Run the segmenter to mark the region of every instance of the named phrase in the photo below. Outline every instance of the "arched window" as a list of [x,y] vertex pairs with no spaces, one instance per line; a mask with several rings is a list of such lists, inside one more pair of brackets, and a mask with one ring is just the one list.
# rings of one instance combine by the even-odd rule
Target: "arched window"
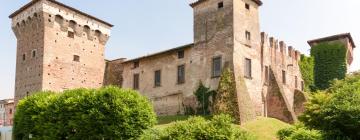
[[34,15],[34,17],[38,17],[37,13],[34,13],[33,17]]
[[97,30],[95,30],[95,36],[97,36],[99,38],[101,35],[102,34],[101,31]]
[[77,24],[74,20],[70,20],[69,25],[71,28],[75,29],[75,28]]
[[55,18],[55,22],[59,23],[61,26],[63,24],[64,18],[60,15],[56,15]]
[[88,36],[90,32],[90,27],[87,25],[85,25],[83,29],[84,33],[85,32]]

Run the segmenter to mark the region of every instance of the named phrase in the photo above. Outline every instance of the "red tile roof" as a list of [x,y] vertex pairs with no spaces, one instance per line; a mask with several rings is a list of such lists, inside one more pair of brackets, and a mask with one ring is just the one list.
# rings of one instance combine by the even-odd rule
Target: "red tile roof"
[[[113,27],[113,25],[107,22],[90,15],[83,12],[72,7],[66,5],[55,0],[45,0],[51,2],[64,7],[74,11],[80,14],[93,19],[98,21],[102,23],[111,27]],[[9,18],[13,18],[14,17],[20,13],[33,5],[39,1],[41,0],[32,0],[31,2],[25,5],[18,10],[13,13],[9,16]]]
[[326,37],[322,38],[320,38],[308,41],[308,43],[311,47],[312,45],[312,44],[321,42],[330,41],[338,40],[344,38],[348,38],[354,49],[356,47],[352,37],[351,38],[351,34],[349,33],[342,33],[344,34],[340,34]]

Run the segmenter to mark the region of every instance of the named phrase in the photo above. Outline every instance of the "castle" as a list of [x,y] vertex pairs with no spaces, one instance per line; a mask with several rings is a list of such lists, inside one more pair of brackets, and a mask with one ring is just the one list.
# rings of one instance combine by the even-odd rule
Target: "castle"
[[104,59],[104,53],[105,45],[110,36],[111,24],[54,0],[34,0],[10,15],[13,30],[17,38],[17,55],[15,97],[15,102],[37,91],[45,90],[60,91],[81,87],[90,88],[98,88],[105,85],[115,85],[125,88],[131,88],[137,90],[151,100],[158,115],[168,115],[183,114],[185,106],[197,106],[193,93],[198,86],[200,81],[212,89],[217,89],[222,70],[226,67],[231,69],[235,75],[238,106],[241,122],[245,122],[253,119],[257,116],[264,116],[273,117],[288,122],[296,122],[297,115],[302,112],[305,98],[302,92],[304,84],[299,68],[300,52],[288,46],[283,42],[260,32],[259,17],[259,8],[263,3],[259,0],[198,0],[190,5],[194,11],[194,42],[190,44],[153,54],[129,60],[123,58],[110,61]]

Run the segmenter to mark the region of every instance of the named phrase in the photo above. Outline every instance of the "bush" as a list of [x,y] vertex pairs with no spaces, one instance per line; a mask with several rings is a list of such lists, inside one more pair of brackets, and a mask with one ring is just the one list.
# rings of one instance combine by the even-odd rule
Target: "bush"
[[328,135],[339,137],[343,139],[347,137],[353,139],[360,138],[360,73],[355,73],[350,75],[343,80],[335,80],[330,88],[325,91],[314,94],[307,105],[306,103],[306,110],[300,119],[306,126],[312,129],[316,129],[322,131]]
[[[194,93],[194,94],[196,97],[198,104],[198,105],[197,109],[196,114],[201,115],[210,115],[211,112],[210,111],[211,104],[210,97],[213,97],[215,95],[215,91],[214,91],[209,88],[204,86],[202,82],[201,81],[197,89]],[[187,114],[191,113],[190,110],[186,110]]]
[[227,115],[218,115],[220,116],[215,116],[209,121],[201,117],[193,117],[185,121],[180,121],[172,124],[166,128],[162,130],[156,129],[147,130],[141,138],[145,140],[147,139],[156,140],[174,140],[172,139],[179,140],[197,140],[201,139],[208,140],[254,140],[255,138],[254,136],[245,131],[242,131],[240,128],[233,125],[232,122],[233,121],[231,117]]
[[314,130],[310,130],[306,128],[303,125],[299,124],[292,127],[286,128],[279,131],[278,132],[277,134],[279,139],[282,140],[320,140],[324,139],[324,138],[320,131]]
[[137,91],[120,89],[115,87],[106,87],[98,90],[84,89],[69,90],[64,92],[63,94],[52,94],[47,92],[43,93],[38,93],[21,101],[18,105],[14,124],[14,135],[16,139],[27,139],[30,133],[34,139],[134,139],[140,136],[144,130],[152,127],[156,121],[152,107],[147,99],[136,92]]

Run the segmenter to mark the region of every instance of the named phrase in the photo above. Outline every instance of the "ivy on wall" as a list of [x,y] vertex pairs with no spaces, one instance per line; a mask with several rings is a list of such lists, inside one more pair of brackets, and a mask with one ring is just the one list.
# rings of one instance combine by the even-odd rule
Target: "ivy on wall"
[[320,43],[315,46],[313,46],[311,50],[311,54],[314,58],[314,83],[317,89],[323,90],[329,87],[332,80],[335,79],[344,79],[347,71],[347,64],[346,60],[347,56],[346,55],[347,49],[341,42],[337,41],[335,42],[330,42]]
[[305,86],[304,87],[304,91],[309,92],[309,91],[313,91],[315,89],[314,86],[314,58],[310,56],[310,57],[303,55],[301,55],[301,59],[299,63],[300,70],[302,75],[302,77],[304,81]]
[[210,108],[211,104],[210,97],[212,97],[215,93],[215,91],[211,90],[210,89],[210,88],[204,86],[202,82],[201,81],[197,89],[194,93],[196,97],[198,104],[197,111],[195,112],[199,115],[210,115]]

